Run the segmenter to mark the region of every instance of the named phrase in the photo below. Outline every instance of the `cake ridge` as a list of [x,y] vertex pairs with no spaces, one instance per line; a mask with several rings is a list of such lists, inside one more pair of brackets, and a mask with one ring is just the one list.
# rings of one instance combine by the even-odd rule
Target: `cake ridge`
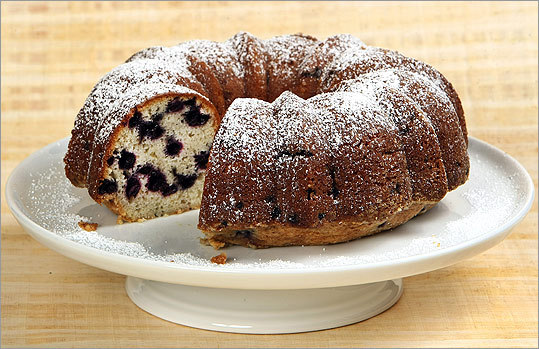
[[392,228],[431,208],[449,191],[464,183],[468,177],[467,132],[461,101],[450,82],[430,65],[393,51],[368,45],[351,34],[338,34],[322,40],[303,34],[282,35],[262,40],[247,32],[240,32],[223,42],[191,40],[169,47],[155,46],[139,51],[99,80],[77,115],[65,161],[66,175],[75,186],[87,187],[93,200],[106,205],[126,221],[152,218],[201,207],[199,227],[214,247],[237,244],[253,247],[334,243],[346,241]]

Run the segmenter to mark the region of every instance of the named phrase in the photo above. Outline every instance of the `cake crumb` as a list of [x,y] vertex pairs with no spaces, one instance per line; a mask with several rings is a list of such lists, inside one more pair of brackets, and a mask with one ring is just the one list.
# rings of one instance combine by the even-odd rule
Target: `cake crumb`
[[214,249],[218,250],[226,246],[226,243],[224,242],[218,241],[212,238],[201,238],[200,240],[201,244],[209,246],[212,246]]
[[225,264],[227,260],[227,256],[224,252],[216,256],[212,257],[210,261],[213,263],[218,264]]
[[78,222],[79,227],[88,232],[95,231],[97,230],[98,224],[96,223],[92,223],[81,221]]
[[118,217],[116,222],[119,226],[120,225],[124,223],[123,219],[119,216]]

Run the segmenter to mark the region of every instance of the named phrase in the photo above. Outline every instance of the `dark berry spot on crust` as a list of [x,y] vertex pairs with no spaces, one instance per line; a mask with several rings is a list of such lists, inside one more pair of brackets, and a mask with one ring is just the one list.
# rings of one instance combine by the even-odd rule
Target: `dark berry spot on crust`
[[196,174],[188,175],[178,174],[174,168],[173,171],[173,175],[175,176],[175,180],[179,187],[184,190],[189,188],[193,186],[196,181],[197,177],[197,175]]
[[339,195],[339,191],[337,187],[334,185],[332,188],[331,194],[335,200],[336,199],[337,199]]
[[378,225],[378,228],[381,228],[385,226],[387,222],[387,221],[384,222]]
[[238,237],[238,236],[241,237],[250,238],[252,234],[252,231],[250,230],[239,230],[235,232],[235,236]]
[[274,219],[278,218],[281,214],[282,212],[280,208],[276,206],[277,207],[274,207],[271,213],[271,218]]
[[160,171],[155,169],[151,171],[146,187],[148,188],[148,190],[153,192],[160,191],[166,186],[167,186],[166,178],[164,174]]
[[167,112],[172,113],[177,112],[183,109],[185,105],[185,103],[181,100],[177,98],[175,98],[175,99],[169,102],[166,109]]
[[335,169],[332,167],[330,167],[329,170],[330,176],[332,180],[332,188],[330,192],[328,194],[332,196],[336,200],[339,194],[339,190],[337,186],[335,175]]
[[136,111],[135,111],[134,115],[131,117],[128,123],[128,127],[131,128],[137,127],[142,121],[142,115],[140,112]]
[[312,199],[312,194],[314,194],[317,192],[311,188],[308,188],[307,191],[307,199],[310,200]]
[[397,192],[396,193],[400,194],[401,192],[401,183],[396,183],[394,187],[395,188],[392,188],[391,192],[393,193]]
[[285,150],[286,151],[281,151],[277,154],[277,158],[284,157],[282,156],[295,157],[310,157],[314,155],[313,153],[307,150],[302,149],[302,150],[296,152],[292,152]]
[[319,213],[318,216],[319,220],[321,220],[325,218],[326,214],[324,213]]
[[125,192],[126,190],[126,197],[129,199],[136,197],[141,188],[141,184],[139,179],[134,175],[127,180],[126,187]]
[[194,158],[197,170],[198,169],[206,169],[208,161],[209,155],[209,151],[202,151],[201,153],[194,155]]
[[310,157],[314,155],[313,153],[307,150],[301,150],[294,155],[299,156],[301,156]]
[[108,166],[112,166],[115,160],[114,156],[112,156],[108,158],[107,161]]
[[301,74],[302,77],[307,77],[318,78],[321,76],[322,72],[321,68],[319,67],[314,67],[316,68],[312,71],[303,71]]
[[404,126],[404,127],[399,129],[398,134],[399,132],[399,135],[403,136],[408,134],[410,130],[408,127],[409,126]]
[[134,166],[136,160],[136,156],[132,153],[122,149],[118,163],[120,169],[127,170],[132,169]]
[[420,213],[422,213],[426,211],[426,206],[425,206],[421,209]]
[[101,181],[101,183],[98,188],[98,194],[101,195],[107,194],[111,194],[117,191],[117,185],[116,181],[107,179],[105,179]]
[[179,154],[183,148],[183,144],[177,140],[172,137],[171,137],[167,140],[167,144],[165,149],[165,153],[170,156],[175,156]]
[[293,224],[297,224],[299,222],[299,218],[297,214],[292,214],[288,216],[288,221]]
[[243,202],[240,201],[235,204],[235,208],[241,210],[244,206]]
[[222,220],[221,222],[221,226],[226,227],[228,226],[228,222],[226,220]]
[[206,124],[210,117],[210,115],[201,113],[199,107],[195,106],[192,106],[188,112],[184,113],[184,118],[187,124],[192,127],[202,126]]
[[276,201],[276,200],[275,196],[271,195],[267,197],[264,200],[269,203],[275,203]]

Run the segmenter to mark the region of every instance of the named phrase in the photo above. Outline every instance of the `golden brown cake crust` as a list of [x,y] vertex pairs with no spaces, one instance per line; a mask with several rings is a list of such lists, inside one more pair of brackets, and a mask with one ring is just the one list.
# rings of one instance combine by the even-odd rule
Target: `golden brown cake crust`
[[[336,36],[324,42],[312,41],[303,52],[310,52],[300,65],[291,64],[297,78],[286,88],[307,100],[288,95],[280,90],[288,81],[273,84],[268,100],[280,95],[271,105],[257,101],[242,101],[230,107],[214,142],[201,208],[199,227],[206,234],[210,245],[237,244],[258,248],[276,246],[338,243],[392,228],[429,209],[448,193],[466,181],[469,170],[465,122],[459,99],[450,83],[438,72],[426,64],[403,56],[395,52],[367,46],[350,36]],[[376,128],[377,111],[390,123]],[[368,97],[375,105],[358,103],[358,93]],[[367,111],[364,115],[353,115],[358,110]],[[361,120],[359,128],[352,120]],[[284,133],[269,131],[287,129]],[[333,114],[332,118],[325,118],[326,113]],[[286,123],[294,124],[289,130]],[[250,118],[244,118],[247,110]]]
[[355,219],[351,220],[343,220],[325,223],[320,226],[307,228],[288,225],[259,226],[253,229],[213,231],[206,233],[207,237],[203,242],[217,249],[223,248],[230,245],[239,245],[254,248],[262,248],[305,245],[325,245],[346,242],[394,228],[425,212],[433,207],[435,203],[422,205],[413,205],[394,213],[382,220],[375,220],[359,221]]
[[230,243],[261,247],[301,244],[322,244],[346,241],[397,226],[441,200],[446,192],[464,183],[468,177],[467,132],[462,105],[453,87],[442,74],[427,64],[388,50],[369,46],[353,36],[344,34],[333,36],[323,41],[303,34],[286,35],[262,40],[242,31],[225,42],[194,40],[171,47],[153,47],[140,51],[102,78],[92,91],[76,119],[65,161],[67,176],[74,185],[88,188],[91,196],[124,217],[126,211],[114,196],[100,193],[99,188],[108,167],[107,162],[119,134],[137,111],[162,98],[194,97],[216,116],[216,130],[225,115],[211,151],[201,208],[199,225],[214,246]]

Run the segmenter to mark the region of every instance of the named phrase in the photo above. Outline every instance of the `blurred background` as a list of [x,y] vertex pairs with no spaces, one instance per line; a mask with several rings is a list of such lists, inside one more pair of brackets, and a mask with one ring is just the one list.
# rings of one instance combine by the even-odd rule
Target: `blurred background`
[[[351,33],[368,44],[395,50],[433,65],[451,81],[460,95],[467,119],[469,133],[502,149],[522,163],[533,177],[537,193],[538,31],[538,4],[533,2],[45,2],[1,2],[1,174],[2,190],[10,172],[26,156],[49,143],[69,135],[75,116],[93,86],[100,77],[139,50],[150,46],[169,45],[192,39],[225,40],[239,31],[247,31],[261,38],[300,32],[323,39],[334,34]],[[537,205],[505,242],[468,262],[405,280],[405,294],[396,306],[407,315],[406,321],[382,315],[361,324],[334,330],[302,335],[250,337],[194,330],[166,323],[139,311],[125,296],[122,276],[102,271],[74,262],[43,247],[23,232],[2,200],[2,342],[3,346],[126,346],[130,345],[179,346],[272,346],[277,344],[287,346],[437,346],[532,346],[537,344]],[[96,294],[92,300],[73,298],[80,283]],[[54,314],[56,321],[49,322],[46,314]],[[111,315],[111,307],[119,312]]]
[[471,135],[483,136],[484,127],[495,126],[500,119],[513,118],[513,127],[526,126],[535,129],[537,109],[537,3],[526,2],[292,2],[2,2],[2,117],[7,121],[20,117],[57,123],[57,133],[42,135],[33,142],[38,148],[58,138],[68,135],[75,115],[93,86],[101,76],[142,48],[159,45],[168,46],[192,39],[225,40],[239,31],[247,31],[263,39],[282,34],[302,32],[322,39],[338,33],[351,33],[370,45],[392,49],[427,62],[439,70],[454,84],[463,102]]

